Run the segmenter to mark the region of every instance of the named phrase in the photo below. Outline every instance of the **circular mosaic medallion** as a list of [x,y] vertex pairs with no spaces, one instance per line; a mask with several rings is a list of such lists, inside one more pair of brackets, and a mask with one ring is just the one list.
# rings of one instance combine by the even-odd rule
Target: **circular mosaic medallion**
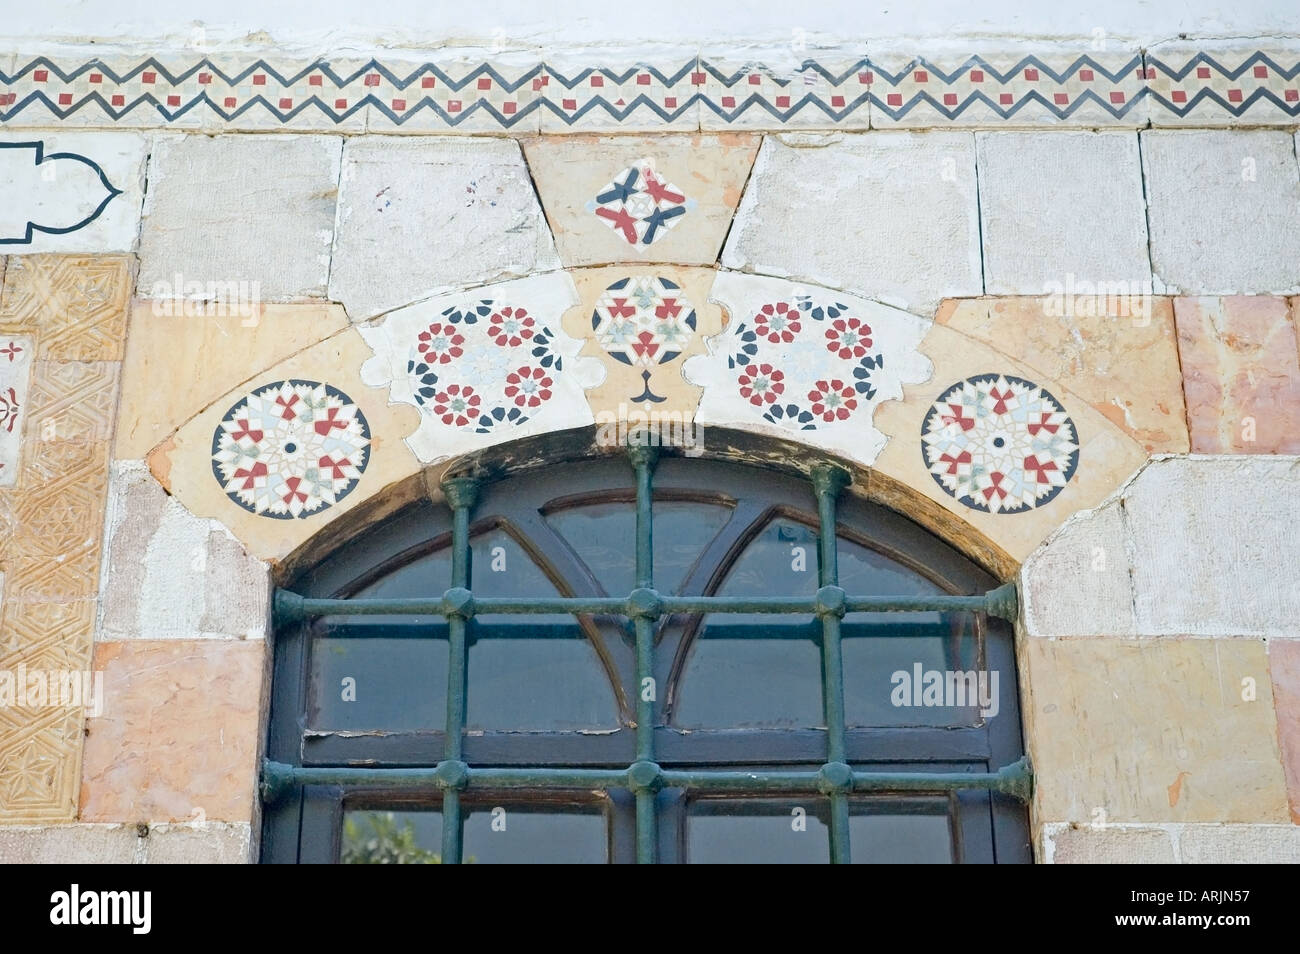
[[727,357],[739,396],[761,411],[763,418],[772,423],[799,430],[811,430],[851,420],[876,396],[875,374],[883,366],[883,357],[873,344],[871,327],[844,304],[813,301],[809,296],[796,296],[792,300],[767,302],[737,327],[735,351]]
[[597,342],[612,357],[625,364],[647,368],[673,360],[687,347],[697,327],[697,314],[678,285],[667,279],[655,276],[639,276],[624,279],[609,286],[596,304],[592,317],[592,325]]
[[553,346],[553,332],[521,306],[485,299],[467,305],[448,308],[415,339],[407,362],[415,401],[443,425],[479,433],[492,432],[498,425],[522,425],[552,398],[557,377],[562,367],[562,356]]
[[360,409],[346,394],[327,384],[312,381],[288,380],[260,387],[235,404],[216,427],[212,449],[213,473],[227,495],[238,505],[258,515],[282,519],[303,518],[326,509],[349,494],[369,463],[370,429]]
[[948,493],[970,508],[999,514],[1023,512],[1052,500],[1064,487],[1077,470],[1079,458],[1078,435],[1074,424],[1056,398],[1036,384],[1014,376],[987,374],[968,378],[949,387],[929,409],[922,425],[922,450],[924,462],[937,483]]

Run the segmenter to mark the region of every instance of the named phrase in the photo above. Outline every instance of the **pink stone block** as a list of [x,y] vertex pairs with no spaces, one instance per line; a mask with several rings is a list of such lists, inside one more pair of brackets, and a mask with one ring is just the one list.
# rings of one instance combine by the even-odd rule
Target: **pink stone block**
[[264,655],[263,641],[207,640],[164,641],[136,640],[101,643],[95,647],[94,670],[104,672],[103,713],[87,721],[80,801],[80,820],[101,822],[161,822],[199,819],[246,822],[252,819],[256,781]]
[[1300,825],[1300,639],[1274,639],[1269,641],[1269,665],[1278,725],[1278,732],[1292,821]]
[[1175,298],[1174,309],[1192,453],[1300,454],[1300,357],[1295,326],[1285,298],[1258,296]]

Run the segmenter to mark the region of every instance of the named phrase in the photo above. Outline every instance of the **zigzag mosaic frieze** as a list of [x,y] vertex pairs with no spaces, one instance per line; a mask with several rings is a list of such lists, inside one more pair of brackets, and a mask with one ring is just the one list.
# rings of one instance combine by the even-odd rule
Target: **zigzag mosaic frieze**
[[569,66],[524,59],[323,60],[294,62],[101,58],[77,63],[43,57],[17,60],[11,75],[0,71],[0,126],[48,125],[249,129],[333,129],[341,131],[575,131],[594,128],[644,129],[835,128],[1061,124],[1122,126],[1254,123],[1293,124],[1300,115],[1300,49],[1235,51],[1131,52],[929,58],[886,51],[856,58],[832,53],[798,60],[787,53],[788,66],[693,57],[657,64]]

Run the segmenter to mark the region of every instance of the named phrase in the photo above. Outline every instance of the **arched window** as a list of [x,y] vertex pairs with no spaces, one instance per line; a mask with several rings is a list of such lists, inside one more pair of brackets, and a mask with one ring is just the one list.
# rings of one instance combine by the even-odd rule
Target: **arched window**
[[[906,517],[842,491],[844,471],[818,464],[808,477],[733,463],[662,457],[637,448],[627,455],[553,465],[492,480],[447,481],[447,501],[420,503],[354,537],[277,592],[273,704],[264,780],[263,860],[277,862],[722,862],[1017,862],[1030,860],[1026,812],[1029,778],[1022,747],[1012,638],[1013,592]],[[835,527],[834,547],[820,547],[822,526]]]

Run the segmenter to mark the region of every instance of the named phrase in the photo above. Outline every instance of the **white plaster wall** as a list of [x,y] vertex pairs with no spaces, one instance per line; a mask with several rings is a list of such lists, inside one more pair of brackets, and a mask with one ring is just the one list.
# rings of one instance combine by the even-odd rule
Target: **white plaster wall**
[[177,0],[161,6],[154,0],[119,0],[113,3],[87,3],[82,0],[48,0],[40,4],[10,5],[0,26],[0,43],[7,39],[82,41],[97,37],[156,51],[159,40],[183,45],[200,27],[206,44],[289,47],[423,47],[447,42],[522,47],[599,43],[647,47],[656,43],[724,44],[732,51],[750,44],[788,44],[797,29],[811,47],[885,38],[951,39],[999,36],[1092,41],[1099,31],[1116,42],[1132,46],[1187,36],[1194,38],[1300,35],[1294,0],[1181,0],[1074,0],[1049,4],[1026,4],[1005,0],[977,5],[961,0],[914,0],[910,3],[860,2],[853,0],[796,5],[780,0],[752,0],[742,5],[694,0],[659,0],[648,13],[600,0],[484,0],[453,8],[420,0],[392,0],[357,17],[356,5],[337,0],[297,0],[268,4],[261,0],[227,0],[223,3]]

